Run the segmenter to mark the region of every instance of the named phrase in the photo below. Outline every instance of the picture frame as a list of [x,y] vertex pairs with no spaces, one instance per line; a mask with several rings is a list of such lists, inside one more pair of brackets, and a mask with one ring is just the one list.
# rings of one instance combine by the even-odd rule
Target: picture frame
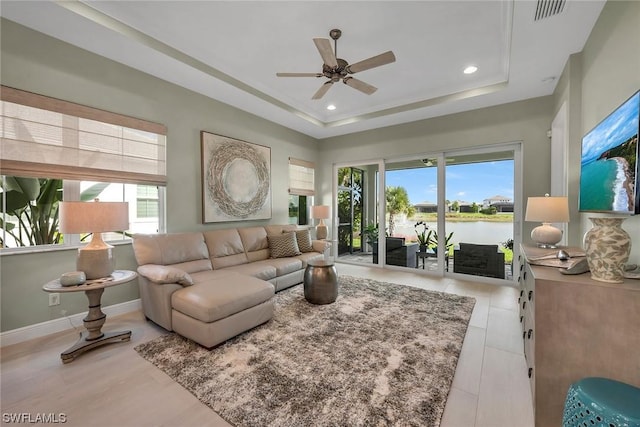
[[272,215],[271,176],[271,148],[207,132],[201,130],[201,164],[202,186],[202,213],[203,223],[209,223],[251,220],[270,219]]

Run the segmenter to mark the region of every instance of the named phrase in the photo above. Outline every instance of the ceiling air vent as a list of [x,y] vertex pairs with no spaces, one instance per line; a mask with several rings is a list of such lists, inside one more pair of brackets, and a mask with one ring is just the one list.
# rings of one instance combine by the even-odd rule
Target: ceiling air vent
[[566,0],[538,0],[536,9],[535,18],[535,22],[558,14],[562,12],[565,6]]

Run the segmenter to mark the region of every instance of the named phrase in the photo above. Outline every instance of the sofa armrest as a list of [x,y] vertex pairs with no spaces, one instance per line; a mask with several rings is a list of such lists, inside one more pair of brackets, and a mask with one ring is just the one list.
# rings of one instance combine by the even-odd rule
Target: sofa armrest
[[189,286],[193,285],[193,281],[188,273],[180,269],[174,267],[152,264],[147,264],[145,265],[139,266],[137,270],[140,275],[152,282],[158,284],[177,283],[183,286]]
[[327,255],[328,251],[331,247],[331,243],[329,241],[323,240],[312,240],[312,246],[314,251],[322,253],[322,254]]

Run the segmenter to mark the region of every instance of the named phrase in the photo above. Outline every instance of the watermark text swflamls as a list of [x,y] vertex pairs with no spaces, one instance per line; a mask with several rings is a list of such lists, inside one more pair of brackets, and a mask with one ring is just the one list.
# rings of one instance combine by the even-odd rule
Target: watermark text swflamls
[[24,412],[22,413],[2,413],[2,419],[3,423],[9,424],[13,423],[18,424],[38,424],[42,423],[57,424],[63,424],[67,422],[67,415],[64,413],[30,413]]

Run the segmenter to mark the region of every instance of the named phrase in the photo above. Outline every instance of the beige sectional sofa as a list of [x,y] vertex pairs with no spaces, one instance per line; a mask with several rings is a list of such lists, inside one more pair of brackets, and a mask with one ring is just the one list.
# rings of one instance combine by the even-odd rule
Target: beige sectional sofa
[[145,235],[134,235],[133,248],[138,266],[140,294],[144,313],[146,317],[169,331],[174,331],[207,347],[212,347],[234,336],[271,319],[274,309],[272,298],[275,292],[302,282],[304,271],[309,260],[323,258],[328,252],[330,246],[326,241],[312,240],[308,230],[300,230],[290,225],[269,225],[265,226],[227,229],[198,232]]

